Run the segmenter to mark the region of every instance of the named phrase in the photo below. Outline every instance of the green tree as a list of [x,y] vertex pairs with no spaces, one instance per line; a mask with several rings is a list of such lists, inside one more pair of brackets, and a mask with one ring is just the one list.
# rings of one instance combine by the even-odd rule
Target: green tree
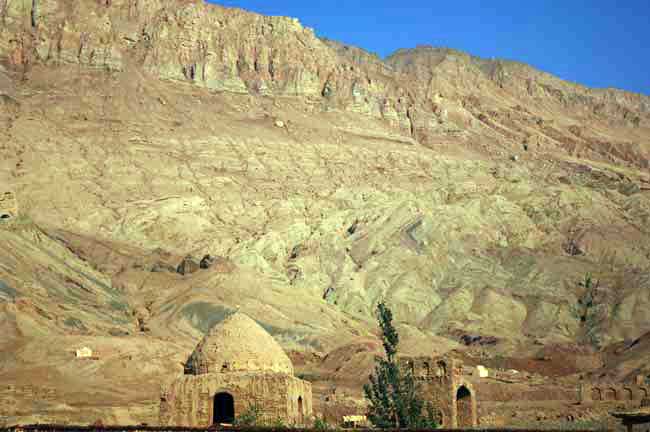
[[369,383],[364,385],[364,393],[369,402],[368,413],[368,419],[378,428],[437,428],[432,404],[428,403],[425,411],[425,402],[420,396],[420,389],[412,374],[411,370],[400,368],[397,358],[397,348],[399,341],[399,336],[392,322],[393,318],[391,310],[381,301],[377,307],[377,318],[382,334],[382,341],[386,357],[375,357],[375,372],[369,376]]
[[313,429],[317,430],[318,431],[325,431],[330,429],[329,425],[324,418],[318,417],[316,417],[313,424]]

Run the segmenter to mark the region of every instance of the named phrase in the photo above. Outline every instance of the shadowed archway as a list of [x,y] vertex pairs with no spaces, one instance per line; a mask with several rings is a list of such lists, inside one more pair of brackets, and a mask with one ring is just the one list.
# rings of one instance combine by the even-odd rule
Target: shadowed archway
[[607,388],[604,393],[603,398],[606,401],[613,401],[617,400],[617,393],[615,389],[613,388]]
[[447,374],[447,366],[445,362],[444,361],[440,361],[437,363],[437,367],[436,376],[439,377],[445,377]]
[[471,392],[465,385],[459,387],[456,393],[457,422],[457,427],[461,428],[466,427],[473,427],[472,402],[472,396]]
[[213,416],[213,424],[232,424],[234,420],[235,416],[234,403],[234,399],[232,395],[226,392],[221,392],[214,395]]
[[591,392],[591,399],[594,401],[601,401],[602,399],[602,393],[600,389],[598,388],[593,388]]
[[634,395],[632,389],[626,388],[624,390],[623,388],[623,393],[622,400],[629,401],[635,400],[634,399]]
[[300,425],[303,425],[304,423],[304,413],[303,400],[301,396],[299,397],[298,398],[298,421]]

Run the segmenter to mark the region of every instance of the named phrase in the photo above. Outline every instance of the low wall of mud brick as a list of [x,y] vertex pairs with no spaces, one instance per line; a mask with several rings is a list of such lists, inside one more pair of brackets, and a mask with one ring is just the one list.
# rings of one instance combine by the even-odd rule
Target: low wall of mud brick
[[[24,426],[16,426],[8,428],[0,428],[0,432],[116,432],[213,432],[221,430],[225,431],[258,432],[323,432],[315,429],[287,428],[218,428],[214,427],[208,428],[172,427],[142,426],[144,425],[128,426],[87,426],[55,425],[28,425]],[[490,429],[486,428],[473,428],[466,430],[474,432],[566,432],[565,430],[543,429],[519,429],[497,428]],[[382,429],[382,432],[431,432],[432,430],[420,429]],[[465,429],[435,429],[436,432],[458,432]],[[378,429],[353,429],[359,432],[377,432]],[[572,429],[572,432],[593,432],[593,430],[586,430]],[[329,429],[329,431],[334,432],[341,429]]]
[[22,385],[4,384],[0,386],[0,415],[10,416],[17,414],[17,401],[31,401],[36,400],[53,403],[60,400],[59,394],[52,388],[40,386],[28,385]]

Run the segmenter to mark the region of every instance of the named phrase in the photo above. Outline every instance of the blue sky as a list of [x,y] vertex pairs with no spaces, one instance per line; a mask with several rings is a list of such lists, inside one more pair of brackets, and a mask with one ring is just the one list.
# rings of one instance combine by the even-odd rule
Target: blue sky
[[225,6],[242,8],[267,15],[280,15],[297,17],[303,25],[314,28],[317,35],[361,47],[385,57],[399,48],[410,48],[422,44],[455,48],[486,58],[496,57],[524,62],[567,80],[594,87],[614,87],[650,95],[650,0],[542,0],[534,2],[519,0],[465,0],[461,1],[413,0],[408,1],[384,0],[365,1],[357,0],[319,2],[306,0],[208,0]]

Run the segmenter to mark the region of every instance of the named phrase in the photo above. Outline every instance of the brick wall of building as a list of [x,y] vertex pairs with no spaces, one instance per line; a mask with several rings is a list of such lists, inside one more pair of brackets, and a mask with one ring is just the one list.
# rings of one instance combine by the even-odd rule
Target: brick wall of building
[[[217,393],[228,393],[233,397],[235,417],[239,416],[253,406],[259,407],[262,421],[269,423],[280,420],[286,424],[301,424],[301,422],[311,421],[312,409],[311,384],[307,382],[285,374],[231,373],[223,374],[186,375],[173,382],[162,394],[160,409],[160,425],[169,425],[199,427],[209,427],[213,422],[214,398]],[[299,412],[300,404],[303,411]]]

